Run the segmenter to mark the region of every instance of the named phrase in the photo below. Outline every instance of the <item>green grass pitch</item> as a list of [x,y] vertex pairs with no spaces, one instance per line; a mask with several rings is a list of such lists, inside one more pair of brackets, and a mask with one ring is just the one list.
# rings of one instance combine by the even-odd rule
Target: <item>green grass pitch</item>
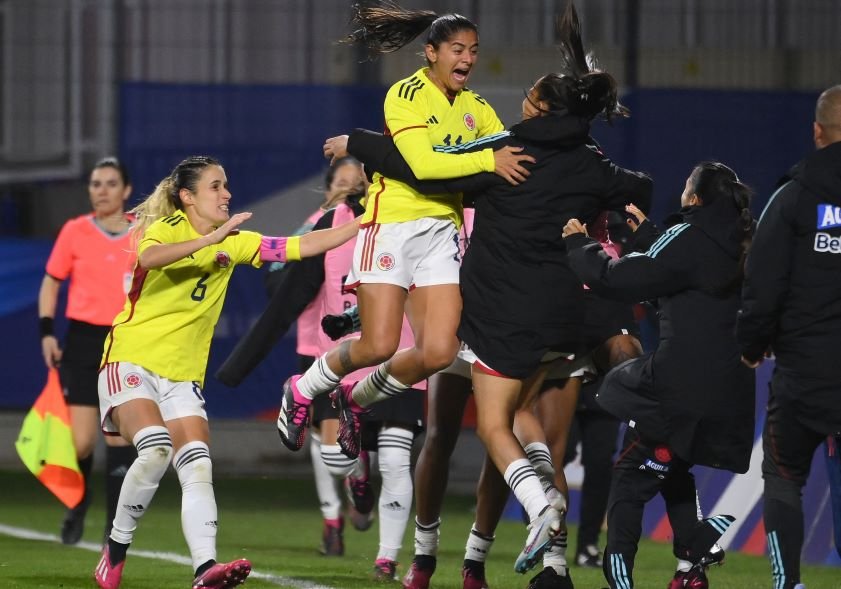
[[[322,528],[313,482],[275,478],[219,478],[215,484],[219,513],[218,555],[223,561],[244,556],[252,561],[255,573],[245,585],[254,589],[276,587],[295,589],[384,587],[369,578],[378,543],[376,523],[368,532],[357,532],[348,525],[345,534],[346,556],[324,558],[317,553]],[[8,535],[19,528],[57,536],[64,509],[32,476],[21,472],[0,472],[0,589],[64,588],[76,589],[96,587],[92,577],[104,523],[101,480],[95,481],[96,499],[88,515],[82,546],[63,546],[55,540],[25,539]],[[140,525],[127,562],[121,589],[189,588],[192,574],[180,524],[180,489],[172,471],[165,478],[153,504]],[[469,497],[450,497],[447,502],[443,519],[438,569],[432,581],[435,589],[461,589],[460,569],[465,538],[472,520],[473,500]],[[490,589],[524,588],[533,573],[523,576],[513,573],[513,563],[525,537],[525,527],[516,522],[506,521],[501,524],[487,567]],[[709,571],[711,589],[771,589],[770,567],[766,559],[729,553],[725,565]],[[644,541],[638,556],[635,578],[638,589],[665,589],[673,573],[674,561],[669,546]],[[827,567],[804,567],[803,581],[809,589],[841,589],[841,570]],[[571,567],[572,577],[578,589],[605,587],[601,571]],[[398,573],[404,573],[412,556],[412,526],[410,521],[401,553]],[[139,555],[154,553],[169,559],[180,554],[180,562]],[[574,548],[574,530],[569,534]]]

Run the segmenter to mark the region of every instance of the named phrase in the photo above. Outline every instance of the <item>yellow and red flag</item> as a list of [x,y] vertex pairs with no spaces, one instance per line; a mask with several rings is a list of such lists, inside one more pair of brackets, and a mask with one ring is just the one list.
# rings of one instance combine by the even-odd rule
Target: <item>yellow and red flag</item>
[[50,368],[46,386],[25,418],[15,446],[20,457],[28,469],[54,494],[69,508],[77,506],[83,498],[85,487],[84,479],[78,465],[72,435],[69,411],[62,393],[57,370]]

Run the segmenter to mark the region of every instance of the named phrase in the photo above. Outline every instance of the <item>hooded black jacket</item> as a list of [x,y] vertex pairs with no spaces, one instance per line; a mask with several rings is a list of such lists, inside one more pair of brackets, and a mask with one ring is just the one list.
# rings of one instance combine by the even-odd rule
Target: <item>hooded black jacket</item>
[[593,221],[603,209],[622,209],[630,201],[647,210],[650,204],[652,183],[647,175],[622,169],[607,159],[589,137],[590,121],[568,115],[551,115],[532,118],[511,127],[509,131],[445,150],[452,153],[517,146],[536,159],[526,181],[514,187],[496,174],[486,173],[455,179],[418,182],[390,139],[358,130],[349,139],[347,151],[383,174],[409,183],[425,194],[460,193],[475,201],[474,225],[460,277],[464,305],[458,335],[479,357],[504,374],[518,378],[528,377],[546,350],[578,351],[578,327],[583,311],[583,288],[569,266],[561,228],[572,216]]
[[841,430],[841,141],[814,152],[791,169],[784,183],[770,199],[761,217],[747,262],[742,304],[737,333],[743,356],[756,362],[770,348],[776,356],[776,369],[794,375],[814,392],[798,401],[819,421],[829,424],[832,431]]
[[608,297],[633,302],[657,298],[660,310],[660,342],[653,353],[625,362],[609,372],[596,398],[605,409],[634,427],[647,439],[667,443],[677,456],[688,462],[746,473],[753,443],[755,390],[753,371],[742,365],[734,331],[739,304],[741,248],[740,214],[730,199],[720,197],[705,206],[687,207],[681,211],[683,222],[671,227],[643,254],[630,254],[616,261],[609,258],[597,243],[580,233],[566,239],[572,267],[594,291]]

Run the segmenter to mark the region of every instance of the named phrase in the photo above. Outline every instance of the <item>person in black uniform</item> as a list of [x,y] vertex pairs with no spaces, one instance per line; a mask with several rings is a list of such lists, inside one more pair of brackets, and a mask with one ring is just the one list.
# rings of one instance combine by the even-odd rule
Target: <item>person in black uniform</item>
[[608,411],[629,425],[624,450],[616,464],[611,485],[608,509],[608,534],[603,566],[605,576],[611,588],[632,589],[634,560],[641,531],[644,504],[659,492],[663,495],[674,534],[674,552],[680,564],[670,587],[707,587],[704,566],[707,552],[733,519],[727,515],[698,521],[694,476],[688,471],[695,463],[742,473],[747,471],[753,441],[755,392],[753,374],[742,364],[734,332],[745,254],[752,226],[749,208],[750,192],[731,169],[719,163],[701,163],[692,170],[681,198],[681,223],[672,226],[643,254],[632,254],[613,261],[597,242],[587,237],[584,226],[575,218],[566,225],[564,233],[572,266],[583,281],[599,294],[631,302],[657,298],[660,306],[660,342],[655,352],[622,363],[607,374],[596,399]]
[[742,307],[738,322],[738,338],[744,363],[755,368],[770,351],[776,357],[763,436],[764,518],[775,589],[800,588],[800,555],[804,537],[801,492],[810,471],[814,450],[828,436],[838,436],[841,431],[841,370],[838,363],[838,351],[841,347],[841,84],[825,90],[817,101],[813,139],[818,150],[793,167],[768,203],[760,219],[752,250],[747,262]]
[[[478,432],[494,463],[529,514],[532,530],[515,568],[522,573],[532,567],[551,538],[560,528],[561,516],[549,506],[537,476],[511,429],[514,410],[522,404],[530,382],[540,383],[542,361],[549,353],[578,351],[578,324],[583,303],[583,288],[569,267],[561,228],[566,220],[577,215],[590,220],[606,209],[621,209],[631,200],[647,208],[652,184],[646,175],[621,169],[609,161],[589,138],[590,121],[599,114],[609,118],[625,111],[618,105],[616,82],[607,72],[591,71],[583,53],[575,10],[569,7],[565,15],[567,32],[562,35],[566,74],[545,74],[529,90],[523,103],[523,121],[504,133],[457,146],[439,148],[450,153],[514,145],[535,158],[528,181],[516,186],[497,181],[493,174],[480,174],[459,179],[416,182],[396,149],[384,146],[382,136],[358,130],[347,140],[346,151],[390,177],[404,179],[423,192],[474,194],[476,214],[471,242],[461,267],[460,283],[464,304],[458,334],[478,359],[473,363],[473,381],[477,410]],[[343,151],[328,145],[337,156]]]

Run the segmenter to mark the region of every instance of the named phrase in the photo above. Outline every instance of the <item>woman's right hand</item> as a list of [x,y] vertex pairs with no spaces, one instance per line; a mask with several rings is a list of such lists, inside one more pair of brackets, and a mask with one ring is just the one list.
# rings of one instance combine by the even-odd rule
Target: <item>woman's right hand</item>
[[347,147],[349,136],[347,135],[339,135],[341,136],[332,137],[327,139],[323,147],[323,151],[325,158],[331,159],[331,165],[338,159],[348,156]]
[[60,362],[62,355],[62,351],[55,336],[49,335],[41,338],[42,351],[45,363],[48,369],[57,368]]
[[505,146],[493,152],[495,165],[494,173],[502,177],[513,185],[517,185],[526,180],[530,173],[522,164],[522,162],[534,163],[536,161],[534,157],[521,153],[524,147]]
[[646,216],[637,206],[632,203],[625,206],[625,211],[633,216],[635,218],[627,218],[626,222],[634,233],[642,223],[646,220]]

